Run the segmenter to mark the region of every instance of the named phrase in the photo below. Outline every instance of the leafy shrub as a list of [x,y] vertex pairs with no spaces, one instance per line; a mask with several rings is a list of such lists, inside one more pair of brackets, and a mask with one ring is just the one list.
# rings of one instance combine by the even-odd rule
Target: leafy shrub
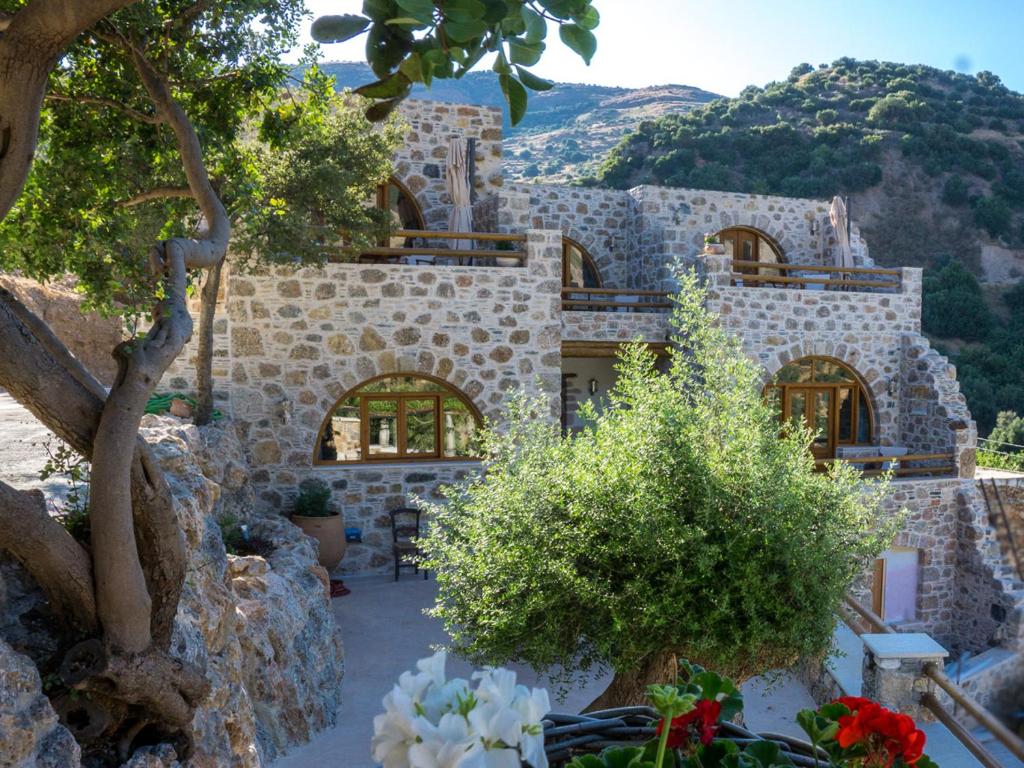
[[294,514],[309,517],[327,517],[336,514],[330,510],[329,505],[331,493],[330,489],[324,481],[314,480],[306,480],[300,486],[300,490],[295,502]]
[[445,489],[446,503],[428,504],[434,522],[423,544],[441,591],[433,613],[444,621],[455,650],[483,663],[524,662],[568,680],[594,666],[609,666],[626,677],[651,658],[669,652],[700,660],[738,677],[790,665],[796,658],[825,651],[831,643],[835,607],[870,558],[887,544],[893,526],[876,518],[878,496],[865,493],[854,470],[837,465],[832,476],[815,472],[806,431],[780,436],[776,411],[763,401],[758,370],[707,312],[693,276],[685,273],[672,325],[685,353],[674,355],[667,373],[657,373],[654,356],[639,344],[630,345],[620,361],[618,382],[601,411],[585,406],[586,429],[564,437],[548,418],[549,402],[516,393],[510,399],[504,432],[484,432],[485,473]]
[[980,340],[987,337],[992,327],[992,318],[976,277],[959,260],[951,259],[938,269],[929,270],[925,275],[923,289],[922,326],[927,333],[943,338],[961,338],[967,340]]
[[999,197],[978,197],[974,203],[974,218],[976,223],[983,228],[993,237],[998,237],[1007,234],[1010,227],[1012,212],[1006,201]]
[[1002,411],[997,415],[996,424],[989,436],[988,440],[1008,446],[999,449],[1010,452],[1016,452],[1020,446],[1024,446],[1024,419],[1013,411]]
[[54,502],[54,516],[74,539],[85,545],[89,545],[91,536],[89,513],[90,463],[63,442],[49,442],[44,445],[48,458],[39,474],[40,480],[45,481],[54,477],[61,478],[65,485],[65,492],[62,500]]
[[949,205],[956,206],[966,205],[969,200],[969,187],[960,175],[951,175],[945,182],[943,186],[942,200]]

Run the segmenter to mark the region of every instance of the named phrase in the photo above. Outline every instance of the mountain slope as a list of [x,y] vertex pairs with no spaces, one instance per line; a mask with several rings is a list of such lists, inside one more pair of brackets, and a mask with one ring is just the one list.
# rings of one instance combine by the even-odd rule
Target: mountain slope
[[1024,413],[1024,301],[1015,285],[1024,273],[1024,96],[1004,88],[997,77],[986,72],[971,76],[926,67],[845,58],[818,68],[800,64],[786,81],[747,87],[736,99],[722,99],[684,115],[670,115],[645,124],[613,150],[594,182],[624,188],[640,183],[826,198],[838,193],[852,196],[851,208],[879,264],[930,267],[925,285],[924,328],[958,365],[963,387],[983,434],[990,430],[1000,409]]
[[[697,88],[681,85],[668,85],[639,89],[631,89],[583,84],[560,84],[550,91],[530,94],[529,108],[523,122],[512,128],[505,110],[506,176],[511,180],[534,179],[548,181],[566,181],[596,172],[598,163],[616,143],[636,129],[641,122],[668,114],[685,112],[720,97]],[[417,85],[412,98],[505,107],[494,72],[472,72],[461,80],[437,80],[429,90]],[[321,65],[321,69],[335,77],[337,88],[353,88],[375,80],[367,64],[330,62]]]

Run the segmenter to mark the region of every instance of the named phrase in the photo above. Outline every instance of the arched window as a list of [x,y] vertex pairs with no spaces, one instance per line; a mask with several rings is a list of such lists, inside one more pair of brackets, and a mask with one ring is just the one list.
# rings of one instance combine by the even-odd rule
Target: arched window
[[479,413],[466,396],[439,380],[416,374],[395,374],[375,378],[361,384],[343,395],[332,409],[320,429],[314,455],[314,464],[327,464],[378,461],[448,460],[473,458],[473,437],[480,423]]
[[[753,228],[739,226],[721,230],[718,234],[719,239],[726,247],[726,255],[735,260],[743,262],[757,262],[761,264],[786,263],[778,243],[764,232]],[[761,268],[752,264],[735,265],[734,271],[746,274],[773,274],[773,270]]]
[[[379,209],[390,211],[393,224],[397,229],[414,230],[426,230],[424,217],[415,197],[407,187],[395,177],[391,177],[387,182],[378,187],[376,204]],[[406,238],[392,238],[388,247],[403,247],[406,243]]]
[[871,444],[874,438],[874,418],[870,405],[866,386],[857,374],[838,360],[824,357],[806,357],[784,366],[766,388],[766,394],[779,409],[783,423],[794,423],[810,428],[816,436],[811,449],[817,459],[833,458],[837,445],[852,445]]
[[603,287],[600,274],[593,259],[584,247],[576,241],[567,237],[563,237],[563,287],[596,288]]

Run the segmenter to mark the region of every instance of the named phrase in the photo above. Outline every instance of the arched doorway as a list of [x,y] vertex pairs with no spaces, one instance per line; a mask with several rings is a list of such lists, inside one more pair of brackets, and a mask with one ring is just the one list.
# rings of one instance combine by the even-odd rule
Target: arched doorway
[[855,372],[838,360],[826,357],[806,357],[785,365],[766,387],[766,395],[778,408],[782,424],[792,423],[807,427],[816,434],[811,449],[816,459],[820,460],[835,457],[837,446],[852,445],[871,445],[874,439],[874,416],[869,400],[867,387]]
[[719,240],[726,248],[726,255],[735,260],[743,263],[735,265],[733,271],[743,274],[778,274],[777,270],[766,269],[757,265],[765,265],[785,263],[785,259],[778,243],[765,232],[751,227],[737,226],[724,229],[717,233]]
[[593,259],[587,250],[577,241],[568,237],[563,237],[563,253],[562,266],[564,287],[585,288],[602,288],[602,281],[600,273]]
[[[411,191],[400,181],[392,176],[388,181],[377,188],[376,208],[390,212],[392,223],[396,229],[411,230],[425,230],[426,226],[422,211]],[[397,237],[392,237],[386,245],[390,247],[406,247],[408,238]]]

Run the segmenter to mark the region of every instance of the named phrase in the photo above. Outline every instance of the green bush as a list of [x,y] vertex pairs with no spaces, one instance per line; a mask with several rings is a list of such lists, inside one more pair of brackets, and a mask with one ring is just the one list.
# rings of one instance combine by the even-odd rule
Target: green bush
[[996,424],[988,439],[995,443],[1000,443],[1004,446],[997,449],[1009,452],[1017,452],[1024,443],[1024,419],[1013,411],[1002,411],[997,415]]
[[983,228],[993,237],[999,237],[1008,233],[1010,228],[1012,212],[1006,201],[999,197],[980,197],[974,203],[974,218],[976,223]]
[[970,188],[960,175],[951,175],[945,182],[943,186],[942,200],[949,205],[956,206],[962,206],[968,204]]
[[336,514],[330,510],[329,505],[331,494],[330,488],[321,480],[307,480],[300,485],[299,493],[295,502],[294,511],[295,515],[310,517],[327,517]]
[[668,372],[658,373],[654,356],[637,343],[628,347],[618,365],[618,381],[603,409],[585,408],[590,427],[565,437],[551,420],[548,401],[512,395],[503,431],[486,430],[484,474],[445,489],[446,503],[428,504],[434,521],[423,545],[440,587],[434,614],[444,621],[454,650],[482,663],[524,662],[569,681],[594,666],[609,667],[625,677],[672,651],[740,677],[791,665],[796,659],[824,652],[830,646],[836,610],[852,581],[889,540],[895,521],[882,522],[877,515],[878,489],[866,494],[854,470],[838,464],[832,476],[815,471],[806,431],[780,437],[776,411],[763,400],[758,369],[744,356],[737,340],[718,328],[692,275],[686,274],[673,318],[674,338],[686,351],[673,355]]
[[839,116],[837,110],[829,108],[818,111],[815,116],[817,120],[821,125],[826,126],[832,125],[838,122]]
[[959,338],[971,341],[983,340],[988,336],[993,324],[992,317],[976,277],[958,260],[946,260],[940,268],[928,270],[925,274],[923,286],[922,326],[926,333],[943,338]]

